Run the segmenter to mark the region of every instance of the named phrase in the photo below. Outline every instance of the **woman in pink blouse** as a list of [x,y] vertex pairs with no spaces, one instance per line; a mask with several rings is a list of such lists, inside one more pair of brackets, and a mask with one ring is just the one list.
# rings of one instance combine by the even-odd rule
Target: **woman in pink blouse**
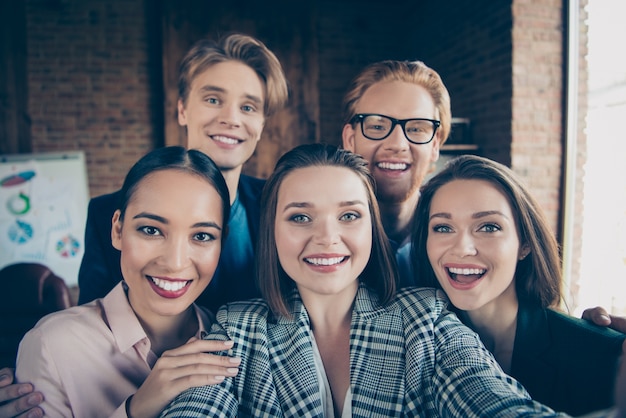
[[129,172],[123,185],[120,202],[112,220],[112,243],[121,253],[121,267],[124,279],[105,297],[86,304],[52,314],[44,318],[23,338],[18,352],[16,375],[19,381],[32,382],[45,399],[41,407],[49,417],[154,416],[181,391],[193,386],[216,383],[237,373],[238,359],[221,358],[205,353],[225,348],[223,342],[202,340],[201,336],[213,321],[213,314],[193,303],[211,281],[218,262],[230,208],[228,189],[219,170],[210,158],[201,152],[180,147],[167,147],[155,150],[138,161]]

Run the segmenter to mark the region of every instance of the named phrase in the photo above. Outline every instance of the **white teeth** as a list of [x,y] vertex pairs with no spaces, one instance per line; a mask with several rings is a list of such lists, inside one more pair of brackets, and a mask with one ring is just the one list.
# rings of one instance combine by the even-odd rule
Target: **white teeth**
[[217,141],[220,142],[231,145],[237,144],[239,141],[235,139],[228,137],[216,135],[214,135],[213,137],[212,135],[212,139]]
[[316,265],[325,265],[325,266],[337,264],[341,263],[345,258],[346,257],[334,257],[332,258],[307,258],[305,259],[308,263]]
[[393,170],[404,170],[407,168],[407,164],[403,163],[399,163],[379,162],[381,163],[377,163],[377,167],[378,167],[382,169]]
[[154,277],[150,277],[154,284],[160,288],[169,291],[176,291],[180,290],[187,285],[188,281],[170,281],[159,279]]
[[480,269],[476,268],[472,269],[466,268],[460,269],[462,268],[449,268],[450,273],[456,274],[459,275],[477,275],[484,274],[486,270],[484,269]]

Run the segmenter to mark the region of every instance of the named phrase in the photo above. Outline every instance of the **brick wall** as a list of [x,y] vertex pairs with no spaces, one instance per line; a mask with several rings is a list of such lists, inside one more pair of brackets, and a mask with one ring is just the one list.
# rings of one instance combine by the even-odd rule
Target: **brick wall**
[[[576,129],[568,139],[567,126],[568,120],[566,96],[567,80],[567,16],[562,0],[515,0],[513,4],[513,97],[512,168],[523,176],[544,208],[564,248],[565,293],[568,306],[576,309],[580,269],[583,197],[584,163],[586,159],[586,148],[585,119],[587,111],[587,65],[586,61],[587,39],[585,0],[580,2],[579,23],[581,29],[574,35],[579,37],[577,113],[575,117]],[[574,176],[570,181],[570,191],[565,190],[566,172],[572,172]],[[573,153],[573,160],[568,162],[567,153]],[[564,223],[568,223],[565,237],[563,231]],[[566,206],[571,199],[571,207]],[[572,198],[567,193],[574,193]]]
[[160,107],[158,89],[151,89],[156,74],[158,84],[161,73],[151,74],[151,63],[152,43],[160,41],[149,37],[153,32],[147,19],[151,8],[144,1],[102,0],[81,1],[75,0],[47,1],[29,0],[26,7],[27,25],[27,57],[29,104],[33,152],[84,150],[86,154],[90,192],[93,197],[119,188],[127,171],[136,160],[162,141],[160,133],[161,123],[155,124]]
[[[439,2],[424,2],[414,9],[413,20],[430,22],[424,25],[417,25],[409,36],[424,41],[414,44],[415,54],[440,72],[451,94],[453,116],[470,118],[472,139],[480,146],[481,154],[510,166],[526,181],[544,209],[555,232],[561,241],[568,238],[562,236],[564,202],[565,124],[565,58],[566,28],[564,4],[563,0],[465,1],[443,0]],[[569,221],[573,227],[570,237],[580,237],[582,225],[582,189],[586,148],[585,119],[587,104],[587,81],[585,10],[586,0],[581,0],[579,9],[580,39],[578,101],[574,202]],[[575,306],[581,249],[580,239],[568,240],[566,292],[570,292],[570,305]]]
[[563,65],[564,53],[563,12],[560,0],[516,0],[512,9],[514,24],[512,33],[513,43],[512,157],[511,166],[524,177],[545,210],[551,223],[557,231],[560,202],[560,190],[563,154],[563,94],[564,80]]
[[[440,73],[451,93],[453,116],[470,118],[472,135],[482,154],[511,166],[532,188],[547,213],[554,230],[559,236],[563,197],[564,125],[564,13],[562,0],[461,1],[457,0],[426,1],[422,2],[391,0],[383,7],[375,0],[322,1],[308,4],[317,19],[316,39],[319,56],[319,123],[320,140],[339,143],[341,128],[341,100],[349,82],[364,65],[384,58],[421,59]],[[91,196],[118,189],[128,168],[145,152],[163,144],[163,103],[158,2],[114,0],[26,0],[29,104],[34,152],[81,149],[86,152]],[[585,158],[584,118],[586,113],[586,84],[583,80],[579,87],[576,202],[574,213],[574,236],[578,236],[581,222],[583,165]],[[580,40],[581,46],[579,76],[586,81],[586,40],[584,30]],[[572,277],[576,278],[579,244],[574,239]],[[587,0],[582,0],[580,21],[584,26],[584,6]]]
[[416,55],[440,73],[450,93],[453,116],[467,118],[471,120],[471,134],[482,155],[510,165],[511,157],[511,143],[512,51],[511,30],[512,26],[511,1],[491,1],[487,0],[465,1],[444,0],[439,2],[422,2],[414,12],[413,21],[429,23],[415,25],[411,35],[416,41],[412,46]]
[[341,144],[342,120],[342,100],[350,83],[360,70],[368,64],[385,59],[414,59],[407,51],[407,42],[404,30],[404,15],[398,11],[403,10],[407,2],[391,0],[384,8],[378,0],[350,1],[338,1],[324,0],[318,3],[318,12],[319,20],[317,28],[320,59],[320,126],[322,141]]

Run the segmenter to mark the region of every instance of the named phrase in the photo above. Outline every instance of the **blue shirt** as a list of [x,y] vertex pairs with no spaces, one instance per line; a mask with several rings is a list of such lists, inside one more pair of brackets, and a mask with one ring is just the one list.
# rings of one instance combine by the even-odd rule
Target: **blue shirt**
[[214,312],[223,304],[237,300],[244,300],[260,296],[255,280],[256,275],[254,250],[246,211],[239,198],[239,192],[232,205],[228,225],[228,231],[226,239],[223,243],[219,263],[213,278],[207,289],[201,297],[200,304],[207,307]]

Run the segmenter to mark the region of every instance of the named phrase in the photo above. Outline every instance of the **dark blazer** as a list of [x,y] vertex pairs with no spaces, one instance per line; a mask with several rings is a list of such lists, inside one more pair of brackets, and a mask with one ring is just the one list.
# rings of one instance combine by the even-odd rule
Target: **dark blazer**
[[[79,304],[85,303],[97,298],[103,297],[119,283],[122,279],[120,264],[120,252],[113,247],[111,241],[111,220],[119,202],[121,191],[116,192],[91,199],[89,203],[85,233],[85,250],[80,267],[78,280],[79,288]],[[233,301],[261,297],[255,282],[254,259],[248,263],[247,273],[239,277],[221,277],[219,266],[212,281],[196,302],[215,312],[220,305]],[[259,226],[260,212],[260,196],[266,180],[241,175],[238,188],[239,198],[246,211],[253,247],[256,247]]]
[[524,304],[520,300],[514,349],[510,374],[523,384],[533,398],[556,410],[563,411],[573,415],[579,415],[611,407],[613,403],[614,385],[622,343],[626,335],[610,329],[597,326],[587,321],[548,309]]

